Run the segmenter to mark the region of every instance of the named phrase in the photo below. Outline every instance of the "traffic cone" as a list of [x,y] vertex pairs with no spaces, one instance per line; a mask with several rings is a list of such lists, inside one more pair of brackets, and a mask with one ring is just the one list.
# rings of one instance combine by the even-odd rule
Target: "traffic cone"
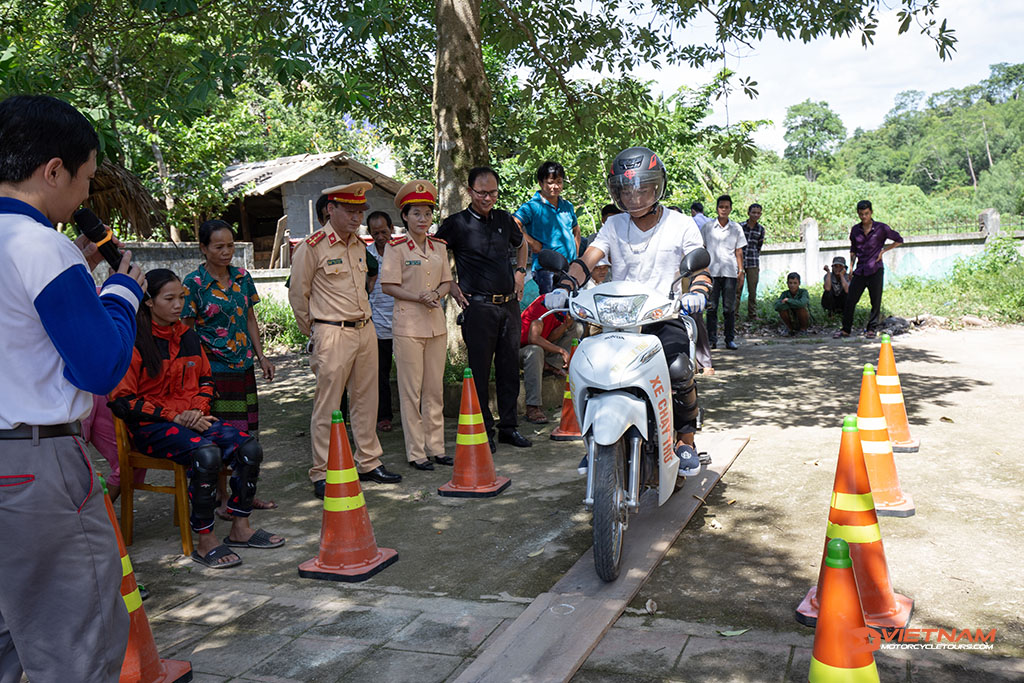
[[377,547],[347,435],[341,411],[333,411],[332,418],[319,556],[298,565],[299,577],[346,582],[359,582],[370,578],[398,560],[397,550]]
[[[550,439],[558,441],[563,441],[582,440],[582,434],[576,416],[573,405],[568,375],[567,374],[563,398],[563,403],[559,427],[552,431],[550,435]],[[573,356],[579,344],[579,339],[573,339],[570,355],[570,365]]]
[[[851,555],[865,621],[868,626],[905,628],[909,622],[913,606],[912,599],[894,592],[889,574],[860,439],[857,416],[846,416],[844,422],[826,534],[826,544],[833,539],[840,538],[849,544]],[[821,607],[818,596],[823,594],[824,560],[817,585],[811,588],[796,610],[796,621],[813,628],[818,620]]]
[[511,484],[510,478],[496,476],[495,470],[471,369],[465,368],[452,480],[438,488],[439,495],[453,497],[490,497],[497,496]]
[[896,369],[890,336],[884,333],[881,337],[881,343],[876,380],[883,413],[886,419],[892,450],[896,453],[919,452],[920,441],[911,437],[907,413],[898,373]]
[[908,517],[915,514],[915,506],[910,496],[902,492],[887,429],[887,423],[882,411],[874,368],[869,364],[865,364],[857,413],[858,424],[863,452],[877,514],[881,516]]
[[865,624],[847,542],[838,538],[828,542],[822,573],[822,593],[821,616],[817,624],[808,679],[810,683],[876,683],[880,680],[872,652],[877,648],[877,634],[870,633]]
[[130,617],[129,639],[119,679],[119,683],[184,683],[193,679],[191,663],[187,661],[160,659],[148,620],[143,605],[133,570],[112,504],[108,496],[105,482],[103,482],[104,498],[108,515],[117,537],[123,573],[121,587],[121,594]]

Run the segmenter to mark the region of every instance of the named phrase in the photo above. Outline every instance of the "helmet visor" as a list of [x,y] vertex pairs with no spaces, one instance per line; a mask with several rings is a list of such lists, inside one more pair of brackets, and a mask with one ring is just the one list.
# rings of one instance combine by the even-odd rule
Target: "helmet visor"
[[663,173],[659,171],[627,171],[627,174],[615,175],[608,178],[607,184],[610,197],[615,206],[624,212],[635,213],[646,211],[655,205],[663,197],[665,186]]

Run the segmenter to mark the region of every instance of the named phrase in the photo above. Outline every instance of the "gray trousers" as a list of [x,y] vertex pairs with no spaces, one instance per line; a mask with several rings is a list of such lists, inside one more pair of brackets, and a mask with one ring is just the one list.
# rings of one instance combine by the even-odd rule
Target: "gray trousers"
[[[523,369],[523,380],[525,395],[525,404],[529,406],[542,406],[541,385],[545,361],[555,367],[562,367],[562,355],[555,353],[545,353],[544,349],[538,345],[527,345],[520,348],[520,359]],[[571,334],[574,328],[570,328],[555,344],[570,352],[573,334]]]
[[120,592],[122,569],[117,541],[102,498],[102,490],[82,446],[74,436],[37,440],[0,440],[0,525],[4,547],[0,555],[0,683],[19,683],[23,670],[32,683],[46,683],[63,681],[112,683],[118,680],[128,640],[129,617]]

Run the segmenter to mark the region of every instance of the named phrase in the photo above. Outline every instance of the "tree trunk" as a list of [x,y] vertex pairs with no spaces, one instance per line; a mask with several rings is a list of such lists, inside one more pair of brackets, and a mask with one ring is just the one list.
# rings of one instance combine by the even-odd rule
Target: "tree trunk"
[[[158,175],[160,179],[161,187],[164,198],[164,203],[168,218],[169,234],[171,241],[175,243],[181,242],[181,234],[174,222],[170,220],[170,215],[171,211],[174,207],[174,199],[170,190],[169,171],[164,159],[161,148],[155,140],[151,144],[151,148],[157,165]],[[155,135],[155,129],[145,123],[144,125],[150,133]]]
[[[483,65],[480,18],[481,0],[437,0],[437,51],[435,68],[432,111],[435,130],[435,165],[439,198],[439,213],[443,218],[461,210],[468,204],[467,179],[471,167],[489,164],[488,137],[491,92]],[[459,327],[454,322],[460,308],[450,300],[446,308],[449,359],[456,364],[466,357]]]
[[982,125],[984,136],[987,156],[988,162],[988,168],[991,169],[993,165],[993,162],[989,143],[989,139],[987,133],[987,128],[986,123],[984,119],[982,119]]

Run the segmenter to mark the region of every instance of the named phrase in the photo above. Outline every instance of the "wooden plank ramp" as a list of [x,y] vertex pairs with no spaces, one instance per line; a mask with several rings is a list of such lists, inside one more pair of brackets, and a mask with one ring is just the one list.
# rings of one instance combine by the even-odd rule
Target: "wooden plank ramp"
[[550,590],[538,596],[517,619],[462,672],[455,683],[520,683],[544,681],[568,681],[634,597],[664,557],[683,529],[748,442],[750,437],[720,433],[699,436],[698,446],[711,455],[712,461],[700,476],[693,477],[660,508],[652,491],[641,499],[641,513],[630,516],[630,525],[625,535],[620,576],[615,582],[605,583],[595,573],[592,549],[588,550]]

